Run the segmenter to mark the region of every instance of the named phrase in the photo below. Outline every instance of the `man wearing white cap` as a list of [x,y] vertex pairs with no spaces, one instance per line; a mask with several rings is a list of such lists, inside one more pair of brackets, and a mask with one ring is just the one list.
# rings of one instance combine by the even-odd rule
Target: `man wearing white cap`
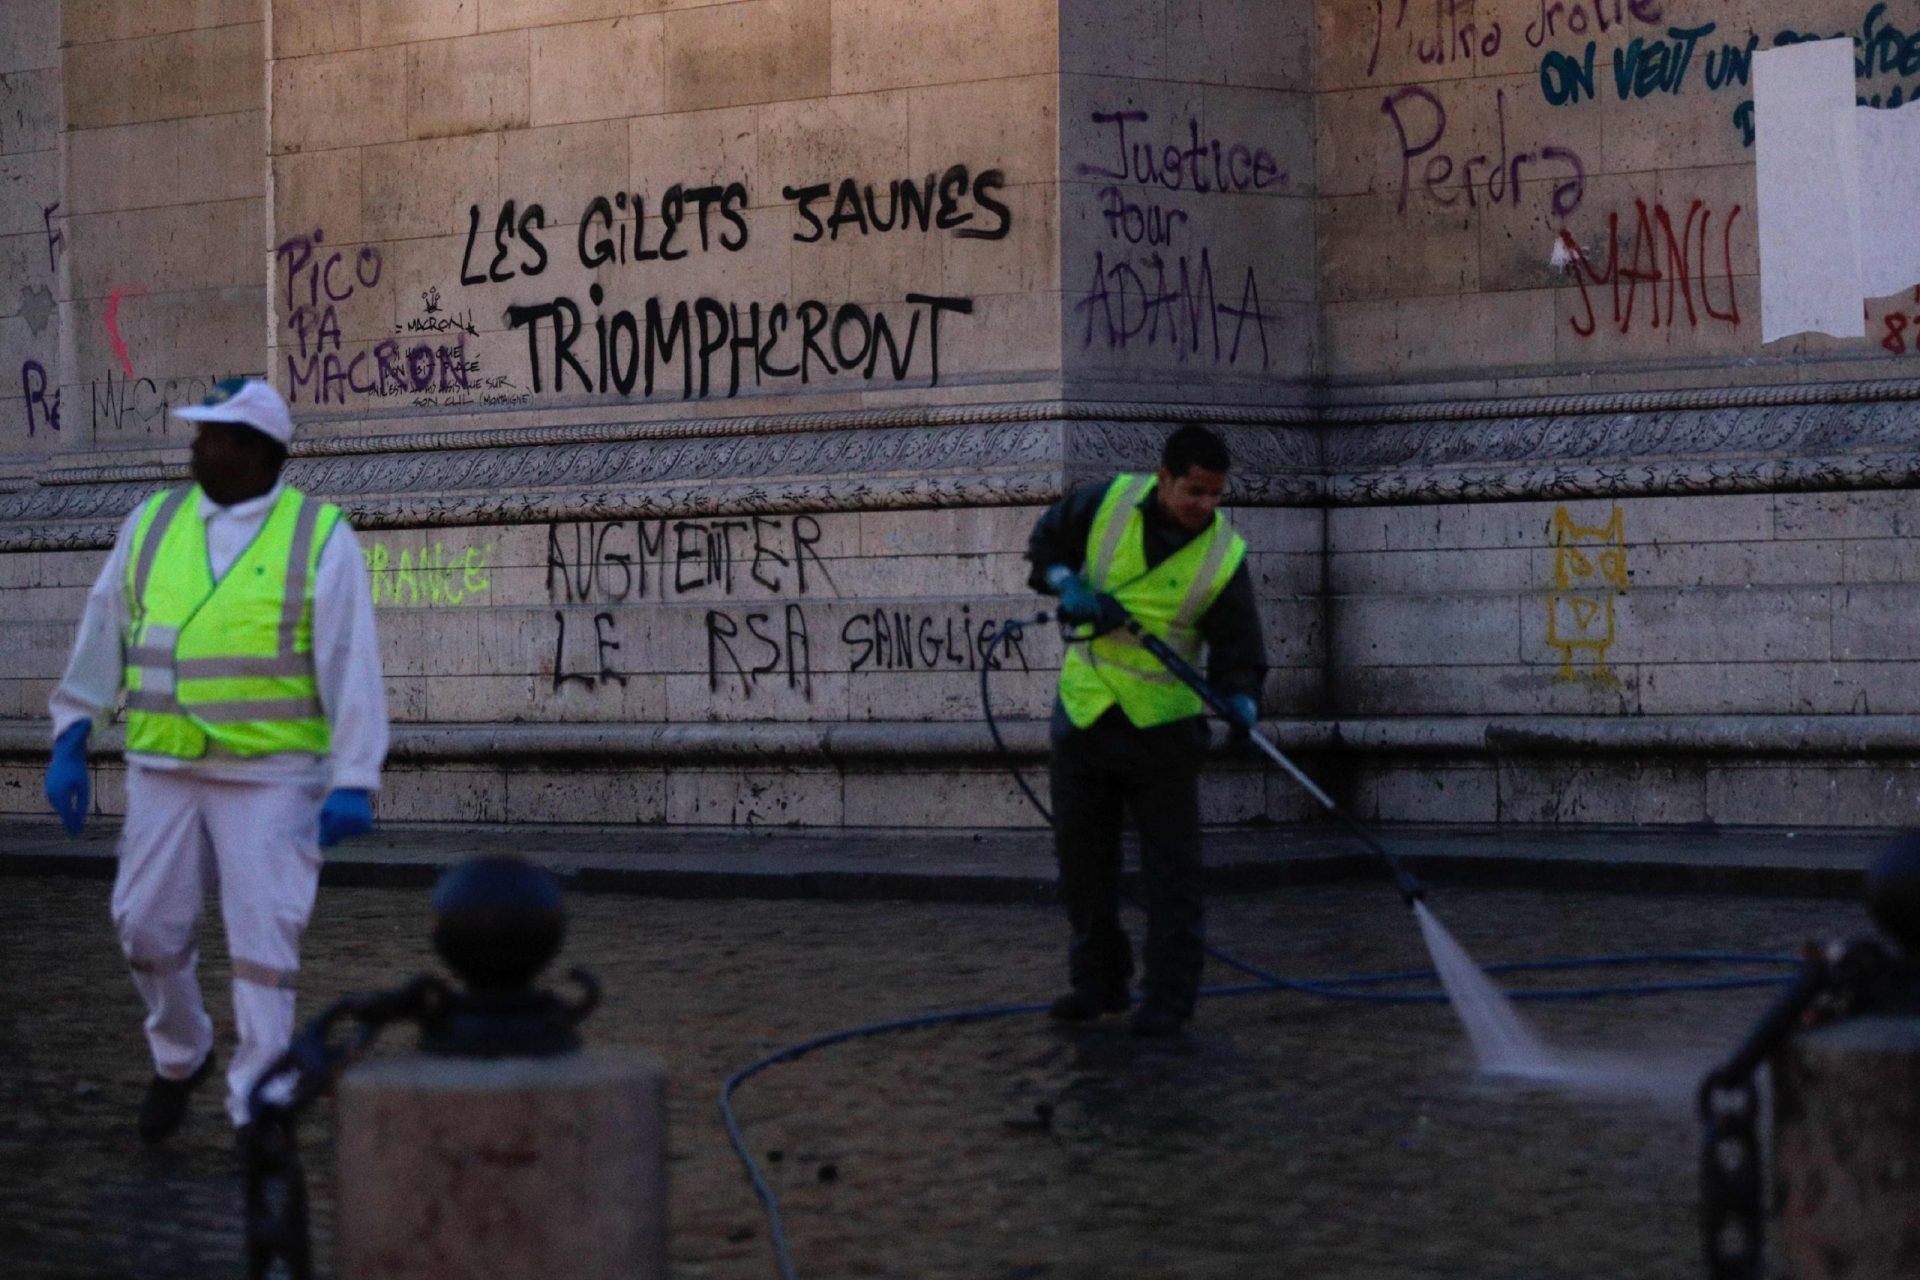
[[279,481],[294,429],[285,402],[272,386],[256,378],[220,382],[202,404],[175,413],[199,425],[190,451],[193,484],[154,494],[127,517],[89,597],[66,674],[50,699],[55,742],[46,795],[69,832],[78,835],[88,810],[87,736],[127,690],[127,805],[111,914],[148,1016],[145,1025],[156,1072],[138,1114],[140,1136],[156,1143],[180,1126],[191,1091],[214,1070],[213,1029],[197,982],[194,931],[210,875],[218,885],[231,962],[238,1045],[227,1073],[229,1114],[236,1127],[249,1121],[249,1090],[291,1039],[300,942],[315,899],[322,847],[368,830],[389,732],[371,600],[357,541],[340,510]]

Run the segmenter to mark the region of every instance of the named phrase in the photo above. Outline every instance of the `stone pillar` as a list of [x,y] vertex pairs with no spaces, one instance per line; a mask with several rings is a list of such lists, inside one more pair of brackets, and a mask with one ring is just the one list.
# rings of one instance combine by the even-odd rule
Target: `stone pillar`
[[668,1276],[664,1074],[656,1061],[642,1052],[592,1050],[550,1058],[476,1059],[415,1055],[371,1061],[345,1075],[339,1089],[337,1273],[345,1280],[657,1280]]
[[1854,1018],[1790,1039],[1775,1061],[1777,1173],[1782,1192],[1783,1251],[1788,1273],[1798,1280],[1847,1280],[1920,1275],[1920,1017],[1873,1016]]

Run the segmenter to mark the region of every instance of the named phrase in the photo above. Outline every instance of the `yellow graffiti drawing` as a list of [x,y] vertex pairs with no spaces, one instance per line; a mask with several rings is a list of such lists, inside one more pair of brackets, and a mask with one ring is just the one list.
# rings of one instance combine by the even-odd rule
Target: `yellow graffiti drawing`
[[383,542],[373,541],[362,547],[374,604],[426,606],[481,604],[491,583],[487,572],[494,544],[449,549],[437,541],[417,548],[400,548],[397,554]]
[[[1622,510],[1616,506],[1604,525],[1587,526],[1577,523],[1565,506],[1556,509],[1551,532],[1555,550],[1554,587],[1548,598],[1547,644],[1560,650],[1562,662],[1555,679],[1564,682],[1586,680],[1609,687],[1619,683],[1606,664],[1606,655],[1616,638],[1616,597],[1628,589],[1629,582]],[[1576,654],[1591,655],[1590,665],[1575,667]]]

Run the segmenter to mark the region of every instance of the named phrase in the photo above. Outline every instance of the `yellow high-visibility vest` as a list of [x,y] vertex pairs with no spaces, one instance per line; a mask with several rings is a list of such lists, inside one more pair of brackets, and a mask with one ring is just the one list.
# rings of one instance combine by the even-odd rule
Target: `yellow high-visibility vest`
[[[1202,645],[1198,623],[1245,559],[1246,543],[1217,511],[1211,526],[1150,570],[1145,562],[1143,502],[1158,482],[1155,476],[1122,474],[1113,479],[1091,525],[1082,575],[1094,590],[1113,595],[1140,625],[1190,662],[1200,662]],[[1060,676],[1060,699],[1074,726],[1086,728],[1117,703],[1130,722],[1144,729],[1204,713],[1202,699],[1157,661],[1131,633],[1121,630],[1069,645]]]
[[126,572],[130,620],[125,646],[129,751],[194,759],[214,750],[247,758],[289,751],[325,754],[330,750],[330,731],[319,697],[312,648],[312,600],[321,550],[343,515],[339,509],[286,486],[250,545],[216,583],[212,575],[197,485],[157,493],[145,503],[133,531]]

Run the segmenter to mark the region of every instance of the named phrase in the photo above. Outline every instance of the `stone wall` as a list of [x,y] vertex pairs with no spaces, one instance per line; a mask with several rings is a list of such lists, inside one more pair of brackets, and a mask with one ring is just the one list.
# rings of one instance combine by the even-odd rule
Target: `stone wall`
[[1895,107],[1915,91],[1917,71],[1906,44],[1920,23],[1913,5],[1862,0],[1803,0],[1768,4],[1689,0],[1319,0],[1318,191],[1326,379],[1337,396],[1360,401],[1907,376],[1918,302],[1909,294],[1872,301],[1864,341],[1809,336],[1761,344],[1750,66],[1753,52],[1794,38],[1855,37],[1861,101]]
[[[1072,485],[1151,464],[1172,425],[1212,422],[1235,447],[1233,518],[1249,539],[1274,668],[1263,704],[1281,736],[1368,817],[1428,821],[1909,822],[1920,731],[1910,630],[1914,380],[1904,376],[1920,302],[1874,302],[1867,340],[1760,343],[1753,170],[1743,108],[1750,51],[1784,32],[1861,32],[1864,94],[1893,102],[1916,4],[1863,14],[1828,0],[1686,9],[1697,0],[976,0],[934,5],[872,0],[226,0],[21,0],[0,17],[0,414],[0,809],[37,811],[45,699],[115,522],[143,494],[181,477],[183,432],[164,413],[224,373],[267,372],[303,423],[291,478],[347,506],[363,535],[396,724],[387,819],[957,826],[1029,823],[977,712],[984,626],[1033,612],[1021,551],[1036,511]],[[1037,776],[1058,639],[1036,628],[992,683],[1014,752]],[[1248,768],[1224,767],[1207,785],[1215,821],[1301,817],[1297,792]],[[111,755],[98,793],[118,805]]]

